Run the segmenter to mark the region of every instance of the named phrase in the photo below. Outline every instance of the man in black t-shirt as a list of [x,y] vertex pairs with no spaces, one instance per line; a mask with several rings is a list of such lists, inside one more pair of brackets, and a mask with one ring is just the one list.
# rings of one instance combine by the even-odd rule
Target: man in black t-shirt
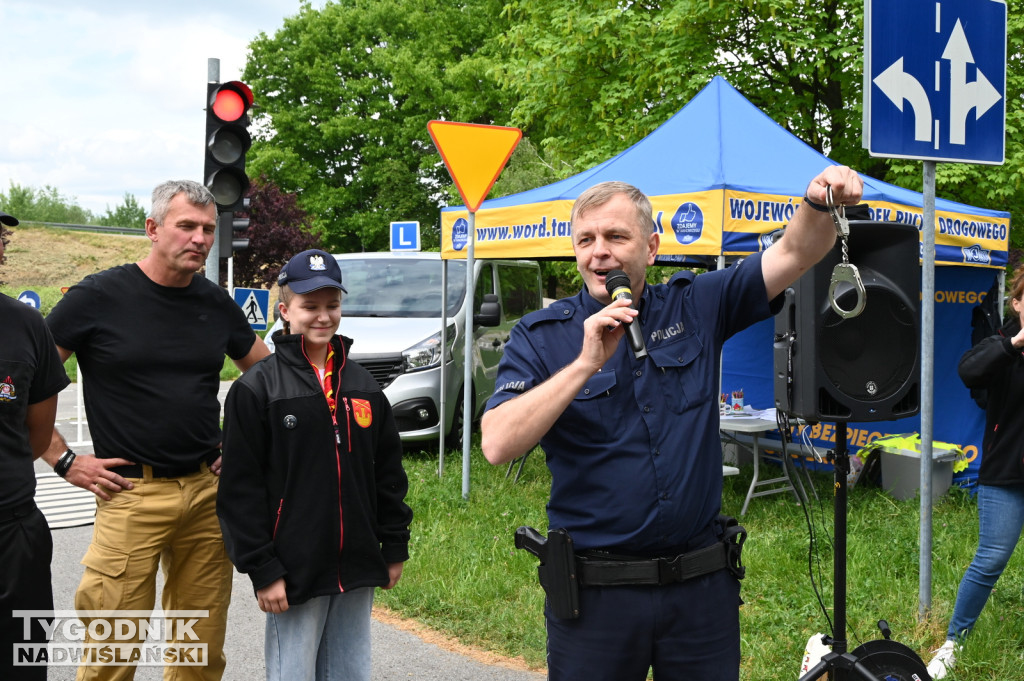
[[[60,476],[98,496],[93,541],[82,561],[86,568],[75,598],[76,610],[151,610],[154,604],[156,570],[162,563],[165,581],[161,602],[165,611],[209,611],[175,644],[208,646],[203,664],[165,669],[165,677],[219,680],[225,665],[223,645],[232,574],[214,507],[220,466],[219,376],[226,353],[243,372],[269,352],[252,330],[240,309],[225,291],[196,273],[202,268],[215,236],[217,209],[213,195],[199,182],[178,181],[161,184],[153,191],[152,214],[146,221],[146,233],[152,243],[150,253],[138,263],[119,266],[87,277],[69,290],[46,319],[63,360],[75,353],[83,375],[86,412],[96,456],[76,456],[56,431],[46,457]],[[78,679],[132,679],[134,666],[90,666],[86,660],[79,669]],[[193,630],[199,641],[188,640]]]
[[[47,674],[45,659],[38,654],[47,644],[43,618],[13,615],[18,610],[53,611],[50,564],[52,555],[52,539],[46,520],[33,502],[36,483],[33,463],[47,448],[53,428],[59,391],[69,384],[49,331],[37,310],[0,293],[0,318],[3,330],[0,345],[0,567],[0,677],[8,680],[45,681]],[[19,221],[0,211],[0,225],[16,226]],[[13,666],[19,658],[22,662],[40,660],[38,664]],[[3,262],[5,243],[0,237],[0,262]],[[22,631],[28,624],[28,638]]]

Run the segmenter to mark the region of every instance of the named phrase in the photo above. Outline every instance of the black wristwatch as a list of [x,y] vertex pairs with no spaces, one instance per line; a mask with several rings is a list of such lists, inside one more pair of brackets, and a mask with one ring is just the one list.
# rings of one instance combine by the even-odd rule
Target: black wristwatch
[[69,447],[60,457],[54,467],[54,472],[60,477],[64,479],[75,459],[76,455]]

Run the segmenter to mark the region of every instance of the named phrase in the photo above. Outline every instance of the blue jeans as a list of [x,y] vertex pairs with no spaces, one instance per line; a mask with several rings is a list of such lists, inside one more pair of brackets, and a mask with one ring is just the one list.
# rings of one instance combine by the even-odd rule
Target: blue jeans
[[267,613],[265,636],[265,657],[268,681],[369,681],[371,676],[371,616],[374,588],[368,587],[334,595],[315,597],[280,614]]
[[1024,485],[996,486],[978,484],[979,544],[974,557],[959,586],[954,612],[947,633],[947,640],[964,638],[974,626],[995,584],[1013,553],[1024,526]]

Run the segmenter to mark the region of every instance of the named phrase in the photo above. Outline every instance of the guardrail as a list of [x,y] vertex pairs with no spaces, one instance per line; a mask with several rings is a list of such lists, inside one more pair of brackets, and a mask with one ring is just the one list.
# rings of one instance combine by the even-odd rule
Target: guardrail
[[88,225],[61,223],[44,222],[29,220],[21,220],[21,224],[36,226],[52,227],[76,231],[87,231],[101,233],[106,233],[141,236],[145,236],[145,229],[115,226],[95,225]]

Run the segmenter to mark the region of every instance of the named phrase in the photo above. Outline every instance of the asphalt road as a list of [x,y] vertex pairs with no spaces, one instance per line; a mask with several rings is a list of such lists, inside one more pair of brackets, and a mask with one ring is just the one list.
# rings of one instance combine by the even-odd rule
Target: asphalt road
[[[372,681],[390,681],[396,679],[424,681],[539,681],[545,677],[544,673],[522,671],[499,665],[485,664],[427,642],[414,634],[374,619],[372,630],[373,660]],[[250,681],[264,677],[263,635],[264,615],[257,607],[249,579],[235,572],[226,643],[227,667],[223,681]],[[79,563],[91,539],[92,525],[53,530],[54,550],[52,565],[55,610],[72,610],[75,590],[84,569]],[[75,385],[71,385],[59,398],[58,427],[71,443],[78,438]],[[71,681],[76,673],[73,666],[50,666],[48,677],[50,681]],[[134,677],[140,681],[155,681],[162,678],[162,669],[158,667],[140,667]],[[76,452],[91,453],[90,446],[75,446]],[[37,462],[37,471],[50,470],[43,462]],[[88,429],[83,425],[84,439],[88,439]],[[222,399],[229,383],[222,385]]]

